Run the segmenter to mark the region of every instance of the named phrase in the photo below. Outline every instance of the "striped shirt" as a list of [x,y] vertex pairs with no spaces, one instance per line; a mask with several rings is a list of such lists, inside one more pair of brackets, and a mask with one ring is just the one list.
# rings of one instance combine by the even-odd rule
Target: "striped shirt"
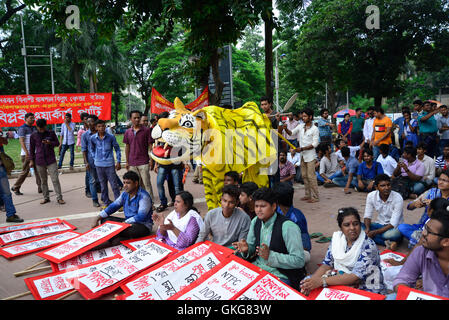
[[448,161],[444,159],[444,155],[440,155],[442,156],[437,157],[435,161],[435,166],[436,168],[447,169],[447,164],[448,166],[449,161]]

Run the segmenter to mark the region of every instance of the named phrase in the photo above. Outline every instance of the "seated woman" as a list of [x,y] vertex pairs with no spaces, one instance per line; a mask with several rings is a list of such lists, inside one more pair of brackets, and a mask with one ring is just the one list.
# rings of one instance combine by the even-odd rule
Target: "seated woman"
[[307,295],[315,288],[339,285],[346,286],[351,286],[361,290],[365,290],[381,294],[385,293],[385,287],[380,265],[380,256],[375,242],[367,236],[365,232],[362,232],[360,216],[356,208],[349,207],[340,209],[338,213],[337,221],[341,231],[334,232],[330,245],[321,266],[317,269],[313,275],[305,279],[301,283],[301,292]]
[[430,202],[434,199],[442,197],[449,200],[449,170],[445,170],[441,172],[438,178],[437,188],[432,188],[428,190],[422,194],[415,200],[411,202],[407,205],[407,210],[413,210],[419,208],[426,207],[420,219],[417,224],[399,224],[398,228],[402,235],[408,239],[409,239],[409,248],[414,247],[419,239],[422,231],[425,224],[429,219],[428,212]]
[[187,191],[182,191],[176,195],[174,205],[174,210],[168,214],[164,221],[163,216],[156,213],[152,214],[153,221],[159,225],[157,232],[156,239],[169,245],[179,250],[182,250],[195,243],[201,227],[204,223],[196,208],[193,207],[193,195]]

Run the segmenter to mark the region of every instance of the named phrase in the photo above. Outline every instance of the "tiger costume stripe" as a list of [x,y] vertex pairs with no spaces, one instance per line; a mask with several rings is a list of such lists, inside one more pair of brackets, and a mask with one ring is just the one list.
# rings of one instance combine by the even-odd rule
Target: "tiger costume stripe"
[[[247,102],[239,109],[226,109],[216,106],[209,106],[193,112],[187,110],[177,97],[174,102],[175,109],[171,111],[168,118],[159,119],[157,125],[153,128],[152,135],[156,142],[155,146],[151,152],[151,156],[157,163],[164,164],[179,163],[179,161],[200,160],[203,165],[203,181],[207,205],[209,210],[220,206],[220,202],[225,173],[229,171],[243,172],[242,181],[253,181],[261,187],[268,185],[267,168],[273,164],[277,165],[277,157],[275,132],[271,130],[271,122],[266,115],[262,113],[255,102]],[[185,151],[179,155],[181,149]]]

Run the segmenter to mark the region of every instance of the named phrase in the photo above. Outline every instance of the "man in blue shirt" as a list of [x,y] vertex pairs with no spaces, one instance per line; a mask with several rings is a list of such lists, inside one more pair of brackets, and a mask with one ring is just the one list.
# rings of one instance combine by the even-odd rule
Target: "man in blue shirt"
[[377,175],[384,173],[382,165],[376,161],[373,161],[373,152],[369,149],[365,149],[363,153],[363,157],[364,161],[358,166],[357,175],[357,185],[356,190],[359,192],[370,192],[374,190],[374,180]]
[[329,113],[330,112],[326,109],[323,109],[320,111],[321,119],[318,120],[318,125],[320,142],[326,142],[332,145],[332,130],[335,125],[328,119]]
[[[123,175],[124,188],[124,192],[113,202],[106,208],[100,212],[99,216],[96,217],[92,228],[96,227],[99,223],[103,223],[106,221],[113,221],[131,224],[131,226],[127,228],[109,240],[110,245],[118,245],[122,240],[133,239],[143,237],[150,235],[153,226],[152,213],[152,201],[150,195],[144,189],[139,186],[139,176],[134,171],[128,171]],[[125,218],[111,217],[112,214],[119,210],[123,206]]]
[[89,188],[89,192],[92,198],[94,208],[95,207],[100,207],[100,204],[98,203],[97,186],[98,177],[96,169],[92,155],[90,151],[91,147],[90,140],[93,135],[97,133],[95,123],[98,119],[97,115],[88,115],[87,124],[89,129],[82,135],[81,140],[81,149],[83,153],[84,162],[86,169],[88,180]]
[[301,237],[304,250],[304,259],[306,264],[310,260],[311,242],[310,236],[308,232],[307,221],[303,213],[298,209],[293,206],[294,188],[290,185],[284,182],[281,182],[275,186],[275,190],[277,194],[278,205],[276,211],[277,213],[282,215],[286,217],[292,221],[297,224],[301,231]]
[[[115,200],[120,196],[120,190],[117,181],[115,170],[120,170],[121,168],[120,161],[121,163],[121,151],[114,135],[106,133],[106,128],[105,121],[97,119],[96,124],[97,133],[91,136],[90,140],[91,146],[90,150],[92,158],[94,159],[94,163],[101,187],[101,199],[104,205],[107,206],[112,202],[109,198],[108,191],[108,187],[107,183],[109,182],[112,188]],[[115,150],[117,163],[115,165],[113,150]]]
[[438,149],[437,138],[437,134],[438,130],[437,121],[434,116],[442,110],[439,107],[432,111],[431,101],[425,101],[423,105],[423,112],[418,118],[419,138],[419,142],[425,143],[427,147],[427,155],[432,158],[437,155]]
[[344,160],[344,170],[342,170],[343,176],[337,177],[332,180],[333,183],[341,187],[345,187],[344,188],[345,195],[351,193],[350,188],[352,187],[356,187],[356,179],[353,178],[357,176],[357,172],[359,164],[358,160],[353,156],[350,155],[350,151],[349,147],[345,146],[341,148],[341,154]]

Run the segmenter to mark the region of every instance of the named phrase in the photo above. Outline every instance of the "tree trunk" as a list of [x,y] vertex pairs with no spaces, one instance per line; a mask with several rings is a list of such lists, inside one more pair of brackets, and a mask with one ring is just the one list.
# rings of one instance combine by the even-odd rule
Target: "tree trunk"
[[382,101],[382,96],[375,96],[374,99],[374,106],[377,107],[381,107]]
[[273,79],[273,59],[272,32],[273,26],[272,11],[264,18],[265,46],[265,91],[267,97],[273,97],[273,89],[272,85]]
[[118,84],[115,80],[113,84],[114,88],[114,102],[115,108],[114,112],[115,124],[116,128],[118,128],[118,116],[120,104],[120,89]]
[[93,75],[90,71],[89,74],[89,89],[91,93],[94,93],[95,92],[95,88],[94,83]]
[[75,81],[77,93],[82,93],[81,82],[81,64],[77,63],[79,62],[75,60],[73,64],[73,69]]
[[336,120],[333,116],[337,110],[337,95],[334,87],[334,83],[332,77],[328,79],[328,106],[329,114],[333,123],[336,123]]

